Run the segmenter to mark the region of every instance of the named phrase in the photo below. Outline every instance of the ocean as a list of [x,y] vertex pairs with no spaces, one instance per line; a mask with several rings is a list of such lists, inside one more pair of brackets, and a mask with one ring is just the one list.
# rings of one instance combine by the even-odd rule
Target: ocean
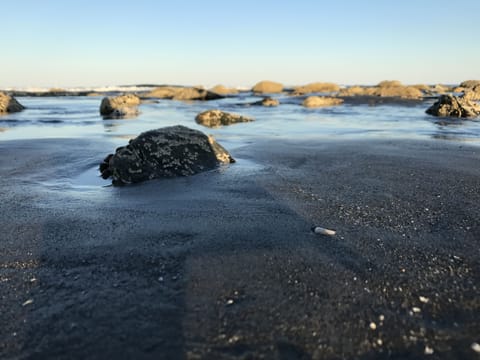
[[[162,99],[147,101],[139,106],[140,114],[134,118],[110,120],[103,119],[98,110],[103,96],[16,96],[17,100],[26,107],[25,111],[0,116],[0,141],[21,139],[64,138],[101,139],[120,145],[144,131],[161,127],[180,124],[214,135],[216,139],[228,149],[244,145],[259,138],[272,138],[289,140],[306,139],[325,139],[343,141],[351,139],[384,139],[433,140],[466,143],[480,147],[480,120],[472,120],[439,118],[428,115],[424,112],[435,100],[434,98],[422,101],[388,102],[373,104],[358,102],[346,103],[339,106],[309,109],[300,105],[303,99],[283,94],[273,96],[281,102],[279,107],[250,106],[249,104],[262,99],[250,92],[242,92],[238,95],[211,101],[192,101],[188,102]],[[203,127],[195,122],[195,117],[198,113],[210,109],[218,109],[243,115],[253,117],[255,121],[213,129]],[[113,89],[97,89],[108,95],[145,90],[137,87]]]

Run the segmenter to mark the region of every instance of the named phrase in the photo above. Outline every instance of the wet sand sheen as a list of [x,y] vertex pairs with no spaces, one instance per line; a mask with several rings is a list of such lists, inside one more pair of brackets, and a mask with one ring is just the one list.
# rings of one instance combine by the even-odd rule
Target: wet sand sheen
[[[476,355],[471,347],[480,331],[478,289],[479,278],[478,245],[480,230],[476,216],[479,212],[480,149],[441,141],[256,141],[231,151],[235,159],[259,166],[232,167],[187,178],[153,181],[123,189],[91,185],[81,189],[76,182],[111,150],[111,144],[84,140],[2,141],[0,163],[2,195],[0,225],[3,230],[0,274],[3,285],[1,307],[1,357],[112,358],[116,357],[173,358],[216,358],[263,357],[272,358],[387,357],[419,358],[431,349],[439,356],[473,359]],[[312,224],[338,230],[336,237],[324,237],[311,233]]]

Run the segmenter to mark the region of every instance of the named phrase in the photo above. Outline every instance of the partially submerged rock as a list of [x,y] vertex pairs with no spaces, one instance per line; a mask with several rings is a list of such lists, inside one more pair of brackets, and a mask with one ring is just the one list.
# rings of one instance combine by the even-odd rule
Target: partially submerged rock
[[22,110],[26,108],[18,102],[15,98],[6,94],[2,92],[0,92],[0,114],[10,113],[22,111]]
[[189,176],[204,171],[213,169],[224,163],[233,163],[234,160],[227,151],[210,136],[205,135],[200,131],[177,125],[148,131],[131,140],[128,145],[116,149],[115,154],[108,155],[100,165],[100,172],[104,179],[112,178],[113,185],[120,185],[136,183],[157,178],[168,178],[180,176]]
[[221,95],[234,95],[239,93],[239,91],[237,89],[233,88],[228,88],[222,85],[217,85],[210,89],[211,92]]
[[300,95],[313,93],[324,92],[336,92],[340,90],[340,89],[339,85],[333,83],[329,83],[317,82],[316,83],[312,83],[302,86],[295,87],[292,95]]
[[464,118],[473,117],[480,115],[480,105],[476,103],[471,101],[464,97],[459,97],[451,95],[441,95],[437,101],[429,108],[426,111],[426,113],[435,116]]
[[278,99],[275,99],[270,97],[266,97],[261,100],[254,102],[246,104],[248,106],[256,106],[273,107],[278,106],[280,103]]
[[271,93],[281,93],[283,90],[283,86],[281,83],[270,81],[262,81],[258,83],[251,89],[255,93],[266,93],[264,94]]
[[210,128],[218,127],[228,125],[245,122],[249,122],[254,121],[252,118],[236,114],[220,111],[222,110],[209,110],[202,112],[197,115],[195,119],[197,123]]
[[309,108],[318,107],[335,106],[343,103],[343,99],[336,98],[332,97],[314,96],[309,96],[311,97],[307,97],[303,102],[302,105]]
[[190,101],[191,100],[214,100],[224,98],[224,96],[218,93],[212,92],[199,87],[190,87],[168,86],[163,86],[154,89],[150,92],[145,95],[145,97],[165,99]]
[[[367,96],[390,97],[395,97],[407,99],[420,99],[424,96],[421,90],[414,86],[410,86],[396,85],[398,81],[389,81],[380,83],[381,86],[370,87],[354,86],[339,90],[338,96],[344,96],[342,97],[353,96]],[[389,86],[390,83],[393,86]]]
[[138,111],[137,107],[141,102],[139,97],[133,94],[128,94],[115,97],[105,97],[102,101],[100,107],[100,114],[106,117],[118,118],[137,115]]

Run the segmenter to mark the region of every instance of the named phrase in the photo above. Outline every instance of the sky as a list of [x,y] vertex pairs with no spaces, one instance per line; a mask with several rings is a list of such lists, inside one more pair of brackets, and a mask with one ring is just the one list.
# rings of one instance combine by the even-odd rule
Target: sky
[[160,84],[250,86],[261,80],[274,80],[290,86],[320,81],[348,84],[374,84],[386,79],[396,79],[406,84],[427,83],[455,84],[468,79],[480,79],[480,0],[340,0],[177,0],[173,1],[155,0],[17,0],[1,2],[0,88],[101,86],[135,84]]

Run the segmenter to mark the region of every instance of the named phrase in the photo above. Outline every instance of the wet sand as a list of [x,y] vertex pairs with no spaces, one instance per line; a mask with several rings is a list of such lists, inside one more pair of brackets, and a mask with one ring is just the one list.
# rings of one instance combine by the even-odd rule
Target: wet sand
[[[0,141],[0,265],[0,358],[115,359],[203,358],[222,359],[266,358],[270,359],[407,358],[478,359],[471,345],[480,342],[479,251],[480,227],[480,148],[441,141],[410,142],[404,141],[295,142],[256,140],[231,152],[239,162],[227,168],[186,178],[155,181],[124,188],[94,186],[86,175],[113,149],[110,143],[65,140]],[[337,230],[336,237],[327,237],[311,233],[312,224]]]

